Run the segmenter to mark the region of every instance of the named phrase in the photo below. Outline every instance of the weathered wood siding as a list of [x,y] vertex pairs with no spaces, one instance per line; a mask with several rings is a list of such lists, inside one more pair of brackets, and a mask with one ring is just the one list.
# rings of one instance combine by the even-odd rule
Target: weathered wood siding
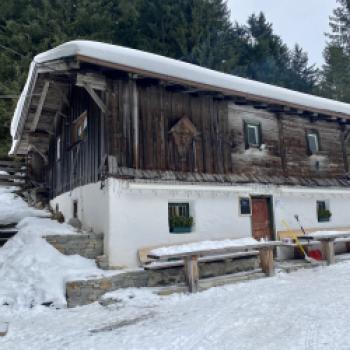
[[[115,81],[112,85],[112,90],[108,93],[108,108],[110,112],[107,121],[109,133],[109,154],[116,158],[116,166],[132,168],[136,167],[147,170],[165,170],[210,173],[228,173],[232,171],[230,155],[231,149],[227,115],[227,103],[209,96],[192,97],[188,94],[170,91],[161,86],[137,84],[138,106],[138,125],[134,126],[133,91],[133,81]],[[190,146],[186,155],[186,161],[181,161],[175,146],[173,138],[169,133],[172,127],[184,116],[189,117],[199,134],[195,138]],[[134,148],[135,128],[138,128],[138,153]]]
[[[68,118],[59,117],[50,146],[48,171],[49,185],[54,196],[85,184],[98,181],[101,177],[101,159],[108,154],[109,164],[109,175],[114,176],[162,178],[190,181],[222,181],[235,182],[234,176],[240,177],[241,181],[283,184],[307,184],[309,179],[324,179],[325,185],[332,179],[346,174],[346,148],[342,141],[345,135],[338,123],[318,120],[314,121],[304,116],[276,113],[246,105],[239,106],[228,100],[203,93],[193,94],[149,80],[135,80],[120,77],[107,79],[107,90],[100,96],[106,105],[105,126],[105,137],[101,136],[102,115],[99,108],[83,88],[72,87],[70,94],[71,106],[64,111]],[[261,125],[263,149],[246,149],[244,135],[244,122],[257,122]],[[74,120],[86,110],[88,117],[88,129],[86,139],[73,146],[71,137]],[[309,156],[306,135],[307,130],[316,130],[319,135],[321,151],[316,155]],[[62,141],[61,160],[56,160],[56,140],[60,135]],[[186,142],[187,132],[194,133],[190,138],[190,143]],[[177,138],[173,135],[180,130]],[[301,179],[299,183],[294,178]]]
[[[281,114],[244,105],[240,106],[226,100],[218,99],[210,95],[195,95],[171,91],[163,86],[154,84],[143,85],[139,82],[125,80],[123,81],[114,81],[108,93],[108,107],[110,111],[108,119],[109,139],[109,153],[114,159],[112,173],[118,168],[134,168],[142,170],[150,170],[212,174],[244,174],[254,176],[291,176],[309,178],[328,178],[345,175],[344,155],[341,142],[341,128],[336,122],[314,121],[304,116]],[[185,162],[180,156],[172,135],[168,132],[184,116],[189,118],[199,133],[187,151]],[[263,150],[245,148],[244,131],[244,122],[257,122],[261,123]],[[309,156],[306,135],[307,130],[315,130],[319,133],[321,151],[317,155]],[[135,119],[135,95],[132,93],[137,85],[137,115]],[[135,129],[138,130],[137,137],[138,151],[135,150]],[[137,126],[134,121],[138,120]]]
[[[100,150],[101,141],[100,137],[101,123],[101,114],[99,109],[91,99],[85,90],[77,87],[73,87],[70,93],[71,106],[65,112],[68,118],[58,117],[55,131],[55,137],[51,142],[49,152],[49,168],[48,176],[51,193],[51,197],[53,197],[85,184],[98,181],[100,176],[101,153]],[[87,111],[88,124],[86,138],[73,146],[72,141],[72,129],[74,122],[84,111]],[[56,139],[61,136],[61,157],[57,161],[56,152]]]

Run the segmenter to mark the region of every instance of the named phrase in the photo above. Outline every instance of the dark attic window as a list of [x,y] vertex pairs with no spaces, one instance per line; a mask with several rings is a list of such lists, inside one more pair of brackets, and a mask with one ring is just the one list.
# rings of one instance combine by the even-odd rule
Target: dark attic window
[[239,214],[242,216],[250,216],[251,214],[251,201],[250,197],[240,197],[239,200]]
[[261,125],[260,123],[250,122],[245,122],[244,127],[245,140],[245,144],[246,148],[260,148],[260,147],[262,143],[262,136]]
[[308,131],[307,134],[307,140],[308,150],[309,154],[316,154],[320,151],[319,136],[317,132],[318,131]]

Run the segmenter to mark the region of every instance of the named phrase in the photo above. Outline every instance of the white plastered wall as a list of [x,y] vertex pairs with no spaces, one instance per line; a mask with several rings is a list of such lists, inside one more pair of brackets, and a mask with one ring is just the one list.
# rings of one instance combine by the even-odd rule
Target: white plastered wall
[[[274,214],[273,218],[276,231],[287,230],[281,220],[286,220],[292,229],[300,229],[294,217],[295,214],[299,215],[301,222],[305,228],[331,228],[350,227],[350,217],[347,211],[350,196],[349,192],[333,191],[318,191],[306,189],[287,193],[280,189],[273,186],[249,185],[241,187],[225,186],[187,185],[179,187],[175,185],[149,184],[145,186],[133,187],[131,182],[113,179],[108,179],[105,187],[101,189],[100,183],[83,186],[72,191],[61,195],[52,200],[51,204],[53,208],[58,204],[67,221],[73,216],[73,201],[78,200],[78,215],[83,224],[85,229],[91,229],[95,232],[103,232],[105,236],[105,252],[108,256],[110,265],[121,267],[135,267],[139,265],[137,257],[137,250],[146,247],[172,244],[202,240],[214,239],[237,238],[251,236],[251,216],[239,216],[239,196],[260,195],[272,196],[273,200]],[[195,222],[192,233],[186,234],[174,234],[169,232],[168,221],[168,202],[189,202],[190,210]],[[319,223],[317,219],[316,208],[316,200],[326,200],[333,215],[330,222]]]
[[[191,190],[191,186],[188,186],[189,190],[132,190],[127,187],[127,183],[109,178],[110,210],[110,230],[108,249],[110,265],[134,267],[138,265],[137,254],[137,249],[146,247],[212,239],[237,238],[250,236],[251,228],[250,217],[243,217],[238,215],[238,198],[236,193],[209,193],[205,191]],[[168,202],[190,202],[190,213],[194,218],[195,224],[191,233],[187,234],[175,234],[169,232],[168,219]]]
[[82,186],[58,196],[51,200],[50,205],[54,210],[58,204],[59,211],[63,213],[66,223],[73,217],[73,202],[77,200],[78,206],[78,218],[82,223],[85,230],[97,233],[108,233],[109,229],[108,204],[108,191],[107,187],[101,188],[101,183],[99,182]]

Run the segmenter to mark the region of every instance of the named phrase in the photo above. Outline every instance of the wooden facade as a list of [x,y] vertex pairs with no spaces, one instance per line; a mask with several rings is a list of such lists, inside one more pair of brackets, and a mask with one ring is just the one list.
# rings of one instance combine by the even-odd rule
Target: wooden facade
[[[63,93],[58,94],[57,89],[47,88],[45,82],[57,80],[57,72],[47,74],[37,81],[37,90],[47,93],[46,102],[50,101],[51,113],[44,102],[41,108],[47,113],[38,120],[36,133],[41,132],[49,135],[42,152],[47,152],[46,181],[53,197],[83,185],[105,179],[109,176],[117,178],[198,182],[237,183],[256,183],[284,185],[319,186],[350,186],[350,181],[347,176],[349,156],[348,121],[332,116],[261,103],[236,96],[230,96],[163,80],[108,69],[102,70],[92,65],[87,65],[59,78],[54,84],[64,86],[63,99],[66,103],[53,103]],[[261,130],[261,148],[246,148],[245,125],[248,121],[260,125]],[[306,134],[311,130],[319,135],[320,149],[316,154],[309,154]],[[73,134],[77,128],[78,119],[84,112],[87,117],[87,128],[82,139],[77,141]],[[30,122],[34,122],[41,98],[37,99]],[[34,151],[45,142],[42,138]]]

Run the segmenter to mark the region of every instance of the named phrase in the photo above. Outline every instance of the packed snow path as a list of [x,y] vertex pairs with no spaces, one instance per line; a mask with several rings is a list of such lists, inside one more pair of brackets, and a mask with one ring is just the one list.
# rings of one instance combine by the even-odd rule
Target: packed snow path
[[152,294],[146,289],[120,291],[113,294],[123,301],[106,307],[95,304],[78,308],[57,310],[41,307],[23,310],[0,307],[1,319],[10,322],[8,335],[0,340],[0,350],[59,349],[114,349],[224,349],[251,350],[255,349],[276,350],[300,349],[315,350],[350,350],[349,314],[350,304],[350,262],[343,262],[333,266],[301,271],[290,274],[279,274],[275,277],[211,289],[194,295],[176,295],[161,297]]

